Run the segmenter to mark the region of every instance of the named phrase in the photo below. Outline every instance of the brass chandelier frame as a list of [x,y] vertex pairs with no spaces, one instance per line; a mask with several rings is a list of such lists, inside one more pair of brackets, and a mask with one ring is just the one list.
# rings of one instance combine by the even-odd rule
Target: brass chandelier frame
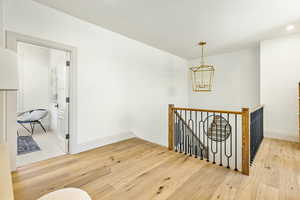
[[190,68],[191,72],[192,83],[192,87],[194,92],[208,92],[212,91],[212,86],[215,68],[211,65],[206,65],[204,61],[204,46],[208,43],[204,42],[199,42],[201,43],[197,44],[201,46],[201,64],[197,66],[193,67]]

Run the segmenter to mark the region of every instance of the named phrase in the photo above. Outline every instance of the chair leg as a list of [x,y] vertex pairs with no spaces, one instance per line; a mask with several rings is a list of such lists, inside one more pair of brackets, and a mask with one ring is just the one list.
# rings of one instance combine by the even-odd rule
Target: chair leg
[[37,123],[41,126],[45,133],[47,133],[46,130],[40,121],[37,121]]
[[35,122],[31,122],[33,123],[30,123],[31,129],[32,130],[31,135],[33,135],[34,134]]
[[32,133],[32,130],[30,130],[25,126],[21,123],[19,123],[20,125],[30,133]]

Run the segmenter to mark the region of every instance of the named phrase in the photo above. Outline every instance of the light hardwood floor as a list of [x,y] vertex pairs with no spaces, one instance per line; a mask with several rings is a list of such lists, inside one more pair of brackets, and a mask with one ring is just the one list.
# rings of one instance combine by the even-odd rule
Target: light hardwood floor
[[177,153],[168,151],[166,148],[135,138],[106,146],[90,151],[75,155],[66,155],[26,166],[18,169],[13,175],[14,189],[16,200],[33,200],[49,192],[66,187],[78,187],[87,191],[91,196],[93,200],[103,199],[132,200],[164,199],[173,200],[226,200],[246,200],[250,199],[269,200],[300,200],[300,151],[297,143],[288,142],[270,139],[265,139],[256,157],[255,162],[251,168],[249,177],[216,165]]

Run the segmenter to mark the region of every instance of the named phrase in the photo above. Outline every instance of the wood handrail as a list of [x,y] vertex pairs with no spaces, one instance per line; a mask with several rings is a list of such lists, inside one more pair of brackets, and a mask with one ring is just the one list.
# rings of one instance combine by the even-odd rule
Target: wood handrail
[[252,113],[264,107],[264,104],[260,105],[259,105],[252,107],[254,108],[250,108],[250,113]]
[[243,113],[244,112],[236,111],[232,111],[222,110],[218,110],[202,109],[188,108],[174,107],[171,109],[176,110],[181,110],[192,111],[207,112],[222,113],[229,114],[233,114],[242,115]]

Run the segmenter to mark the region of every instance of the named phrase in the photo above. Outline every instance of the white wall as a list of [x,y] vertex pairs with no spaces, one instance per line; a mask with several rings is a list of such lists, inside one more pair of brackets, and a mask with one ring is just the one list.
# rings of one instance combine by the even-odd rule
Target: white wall
[[265,106],[265,134],[266,136],[290,140],[298,141],[298,104],[298,83],[300,80],[300,34],[292,36],[263,41],[261,43],[261,101]]
[[[253,107],[259,104],[259,48],[252,48],[235,52],[212,56],[206,58],[206,63],[214,65],[215,69],[213,88],[212,92],[193,92],[191,87],[189,87],[189,103],[191,107],[201,108],[220,109],[239,110],[243,107]],[[201,60],[198,59],[189,61],[189,68],[195,65],[199,65],[200,61]]]
[[77,134],[78,151],[109,142],[111,137],[117,139],[131,132],[145,139],[161,144],[167,144],[167,109],[169,102],[178,105],[187,105],[187,76],[186,61],[180,58],[138,42],[57,11],[41,5],[30,0],[7,0],[6,30],[9,30],[74,46],[78,48],[77,97],[77,110],[78,114],[77,125]]
[[[4,119],[4,101],[4,97],[3,92],[0,91],[0,144],[3,143],[4,143],[4,123],[3,125]],[[0,0],[0,47],[3,47],[3,15],[3,0]]]
[[[49,110],[49,78],[50,56],[50,49],[42,47],[25,43],[19,42],[18,45],[18,59],[19,79],[18,102],[18,112],[24,112],[29,110],[38,109],[45,109]],[[48,117],[43,120],[43,124],[46,129],[49,129],[50,125],[50,118]],[[38,125],[36,131],[42,131]],[[22,127],[18,127],[22,129]]]
[[4,45],[4,32],[3,28],[4,24],[3,25],[4,19],[4,11],[3,7],[4,9],[3,1],[5,0],[0,0],[0,47],[3,47]]
[[33,109],[38,109],[40,108],[45,109],[49,109],[49,73],[48,73],[50,65],[50,51],[46,48],[24,43],[19,42],[18,45],[19,69],[19,85],[20,83],[18,94],[19,92],[19,111],[21,112]]

